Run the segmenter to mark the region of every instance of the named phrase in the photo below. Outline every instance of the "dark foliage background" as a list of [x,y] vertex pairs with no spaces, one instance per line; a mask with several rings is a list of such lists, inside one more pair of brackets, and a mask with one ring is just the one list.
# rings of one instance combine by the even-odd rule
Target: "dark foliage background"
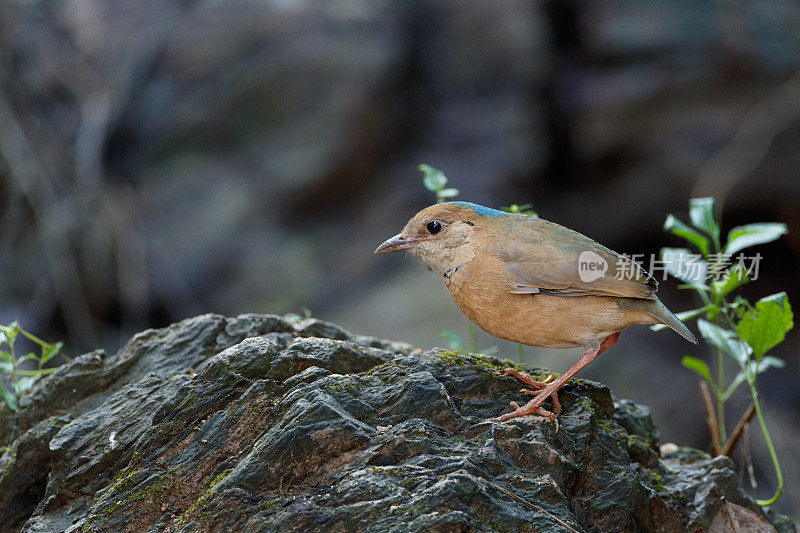
[[[660,230],[667,212],[685,216],[688,197],[713,194],[718,200],[726,229],[742,223],[780,220],[789,224],[790,236],[763,248],[761,280],[744,292],[754,299],[785,288],[797,307],[800,232],[800,5],[787,1],[702,2],[550,1],[226,1],[13,0],[0,3],[0,322],[14,320],[49,339],[64,339],[71,354],[101,346],[113,351],[132,333],[199,313],[298,312],[305,307],[354,331],[410,341],[426,348],[442,343],[437,331],[449,329],[466,335],[466,323],[438,279],[401,257],[373,257],[372,249],[434,198],[422,188],[416,165],[424,161],[445,171],[463,199],[492,206],[531,202],[542,217],[570,226],[623,253],[651,253],[678,242]],[[682,354],[704,355],[673,334],[638,327],[624,333],[620,344],[581,375],[608,383],[617,394],[650,405],[667,441],[706,447],[708,437],[695,376],[679,366]],[[787,369],[764,374],[760,387],[789,483],[778,510],[800,509],[800,470],[794,444],[800,436],[798,334],[773,354],[787,359]],[[769,495],[774,478],[757,431],[751,432],[759,496]],[[578,353],[530,349],[527,360],[562,371]],[[696,303],[672,281],[663,284],[662,299],[676,312]],[[512,356],[517,348],[481,333],[479,344]],[[730,424],[747,405],[745,395],[736,398]]]

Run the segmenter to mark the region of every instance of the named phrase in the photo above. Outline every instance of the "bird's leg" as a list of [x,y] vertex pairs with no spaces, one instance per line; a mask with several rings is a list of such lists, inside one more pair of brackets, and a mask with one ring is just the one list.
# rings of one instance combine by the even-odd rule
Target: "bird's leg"
[[[513,376],[523,383],[532,387],[538,390],[520,389],[523,394],[531,396],[536,396],[540,394],[544,391],[554,378],[552,374],[542,381],[536,381],[528,374],[524,372],[520,372],[513,368],[506,368],[505,374]],[[542,408],[537,411],[537,413],[552,419],[555,416],[559,415],[561,411],[561,406],[556,392],[552,394],[554,407],[552,413]]]
[[[553,401],[553,412],[556,416],[560,414],[561,410],[562,410],[558,395],[558,391],[554,391],[551,396]],[[521,389],[520,393],[521,392],[526,395],[533,396],[537,396],[544,392],[544,386],[542,390],[531,391],[527,389]],[[547,383],[555,377],[551,375],[541,383]]]
[[[512,412],[490,420],[497,421],[502,421],[521,416],[532,414],[540,414],[541,406],[545,399],[555,393],[570,379],[579,371],[587,365],[601,353],[615,344],[619,337],[619,331],[604,339],[599,346],[587,348],[584,354],[570,369],[557,379],[551,383],[547,385],[545,389],[537,392],[536,397],[525,405],[516,409]],[[510,373],[516,377],[516,374]],[[531,384],[524,380],[525,383]]]

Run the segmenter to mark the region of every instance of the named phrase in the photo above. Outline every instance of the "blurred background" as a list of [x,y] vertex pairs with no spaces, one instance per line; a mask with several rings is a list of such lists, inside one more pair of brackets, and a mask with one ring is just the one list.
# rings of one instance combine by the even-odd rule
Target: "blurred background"
[[[438,278],[402,255],[372,256],[372,250],[435,197],[422,187],[419,162],[443,169],[462,199],[490,206],[531,203],[540,216],[576,229],[620,252],[649,254],[681,242],[661,230],[668,212],[687,220],[687,200],[694,196],[716,196],[725,229],[747,222],[784,221],[790,235],[762,248],[761,278],[743,291],[752,300],[784,289],[800,310],[800,5],[790,1],[499,1],[231,0],[225,1],[11,0],[0,3],[0,323],[15,320],[48,340],[64,340],[71,356],[100,346],[113,352],[134,332],[210,311],[224,314],[310,312],[356,332],[407,341],[424,348],[445,344],[438,332],[449,329],[467,338],[467,324]],[[709,440],[696,376],[680,366],[681,355],[711,356],[707,346],[693,347],[671,332],[654,333],[642,326],[626,331],[618,345],[580,374],[607,383],[617,395],[649,405],[666,441],[706,448]],[[793,332],[773,354],[787,360],[787,368],[762,374],[759,386],[787,480],[786,493],[775,509],[800,517],[800,466],[795,455],[800,432],[800,335]],[[758,430],[750,431],[759,497],[771,495],[775,479]],[[527,361],[562,372],[578,358],[578,351],[526,349]],[[669,279],[658,294],[674,312],[698,306]],[[499,356],[517,357],[517,347],[479,332],[479,348],[497,347]],[[731,427],[749,402],[743,388],[729,407]]]

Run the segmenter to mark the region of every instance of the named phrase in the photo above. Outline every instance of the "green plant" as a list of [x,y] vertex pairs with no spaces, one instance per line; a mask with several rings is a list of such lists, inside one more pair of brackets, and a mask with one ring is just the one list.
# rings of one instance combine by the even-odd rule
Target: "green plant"
[[[777,223],[757,223],[736,227],[729,231],[725,244],[721,243],[721,227],[714,214],[714,198],[696,198],[690,200],[691,227],[669,214],[663,229],[682,238],[700,253],[695,255],[686,248],[662,248],[662,260],[667,272],[686,283],[678,288],[694,290],[704,306],[677,314],[681,321],[696,318],[700,334],[715,350],[716,378],[707,363],[699,358],[687,356],[682,359],[682,365],[700,375],[714,396],[707,399],[709,418],[709,427],[715,450],[718,454],[729,454],[750,419],[755,413],[777,475],[777,490],[770,499],[757,501],[762,505],[772,505],[779,497],[783,488],[783,479],[779,462],[762,413],[757,390],[757,377],[771,367],[781,368],[785,362],[766,353],[784,340],[785,335],[793,326],[793,314],[785,291],[759,299],[754,305],[740,295],[730,297],[736,289],[755,280],[761,255],[746,257],[741,251],[749,247],[774,241],[787,232],[786,224]],[[743,382],[748,385],[753,405],[737,426],[737,430],[728,439],[725,424],[725,403]],[[724,378],[724,356],[732,357],[741,370],[728,384]],[[658,330],[665,326],[658,325],[651,329]]]
[[[45,368],[45,364],[58,354],[69,361],[68,357],[60,353],[62,346],[61,342],[50,344],[21,328],[16,320],[7,326],[0,325],[0,347],[6,345],[7,350],[0,350],[0,373],[5,375],[9,384],[8,388],[0,381],[0,394],[3,400],[10,409],[16,411],[18,399],[23,393],[30,389],[37,380],[46,375],[55,372],[57,368]],[[19,334],[40,347],[41,354],[31,352],[17,358],[15,349]],[[24,362],[32,359],[36,364],[36,368],[32,369],[19,368]]]
[[423,174],[423,183],[426,189],[435,193],[437,197],[437,203],[441,203],[446,201],[450,198],[455,198],[459,193],[458,189],[452,188],[446,188],[448,180],[444,173],[440,170],[425,164],[421,164],[417,167]]
[[526,204],[520,205],[516,204],[512,204],[509,206],[500,208],[504,211],[511,213],[522,214],[535,217],[538,217],[538,214],[532,210],[532,204]]

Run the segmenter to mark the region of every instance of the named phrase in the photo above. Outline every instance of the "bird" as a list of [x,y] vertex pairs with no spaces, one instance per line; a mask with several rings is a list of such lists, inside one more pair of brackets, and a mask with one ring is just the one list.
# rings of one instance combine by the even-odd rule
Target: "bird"
[[[564,384],[599,355],[617,342],[621,331],[635,324],[664,324],[689,341],[698,344],[694,334],[656,297],[657,281],[628,256],[619,254],[576,231],[538,217],[498,210],[467,202],[455,201],[434,204],[421,210],[409,220],[401,232],[382,243],[373,253],[380,254],[405,250],[442,277],[457,306],[473,322],[491,335],[525,345],[553,348],[583,348],[583,356],[560,377],[537,381],[526,373],[509,367],[503,371],[532,388],[521,392],[535,397],[522,406],[511,401],[512,411],[490,419],[499,422],[526,415],[540,415],[556,422],[561,410],[558,392]],[[553,398],[553,411],[541,407],[548,396]]]

